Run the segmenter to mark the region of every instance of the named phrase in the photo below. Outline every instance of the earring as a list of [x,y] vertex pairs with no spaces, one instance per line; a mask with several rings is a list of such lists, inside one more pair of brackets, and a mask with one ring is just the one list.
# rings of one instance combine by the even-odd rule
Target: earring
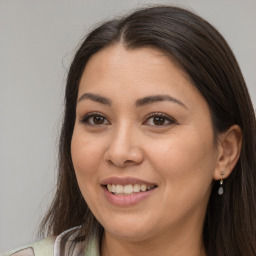
[[220,182],[220,186],[218,190],[218,195],[220,195],[221,196],[224,192],[224,190],[222,186],[223,184],[223,179],[221,179]]
[[[220,186],[218,190],[218,195],[220,195],[221,196],[224,192],[224,190],[222,186],[223,184],[223,179],[221,179],[220,182]],[[221,176],[224,176],[226,174],[224,173],[226,172],[222,171],[220,172]]]

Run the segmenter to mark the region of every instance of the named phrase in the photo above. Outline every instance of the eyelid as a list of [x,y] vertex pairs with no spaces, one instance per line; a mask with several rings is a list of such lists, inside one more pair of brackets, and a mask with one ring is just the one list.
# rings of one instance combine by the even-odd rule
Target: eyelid
[[[90,126],[97,126],[110,125],[111,123],[107,117],[103,114],[100,112],[90,112],[80,117],[80,123],[83,124]],[[157,117],[161,117],[168,121],[168,124],[156,125],[152,124],[150,125],[149,123],[149,126],[156,126],[161,127],[170,125],[175,124],[177,124],[177,122],[175,119],[168,115],[164,113],[160,112],[155,112],[151,113],[146,116],[146,120],[141,124],[146,125],[147,125],[148,120],[151,118]],[[101,117],[105,119],[104,123],[102,124],[91,124],[87,121],[91,118],[95,117],[96,116]],[[107,122],[107,123],[105,122],[106,120]]]
[[150,118],[157,117],[162,117],[166,119],[168,122],[169,120],[169,124],[159,125],[149,125],[152,126],[158,126],[158,127],[170,125],[175,124],[177,124],[177,121],[175,119],[168,115],[164,113],[160,112],[155,112],[151,113],[146,116],[146,120],[142,123],[145,124]]
[[[82,116],[81,117],[79,121],[80,121],[80,123],[90,126],[99,126],[108,125],[111,124],[107,117],[103,114],[99,112],[92,112],[88,113]],[[106,124],[107,123],[101,124],[91,124],[87,121],[91,118],[96,116],[98,116],[104,118],[106,120],[107,120],[108,123]]]

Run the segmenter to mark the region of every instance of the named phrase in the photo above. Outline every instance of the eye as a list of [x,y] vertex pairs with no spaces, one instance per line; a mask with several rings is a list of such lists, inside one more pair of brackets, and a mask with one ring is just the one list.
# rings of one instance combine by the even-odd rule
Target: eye
[[161,113],[153,113],[149,115],[146,120],[143,124],[154,126],[165,126],[170,125],[176,123],[176,121],[172,118],[165,114]]
[[90,113],[86,115],[79,121],[83,124],[94,126],[109,125],[110,123],[102,114],[98,113]]

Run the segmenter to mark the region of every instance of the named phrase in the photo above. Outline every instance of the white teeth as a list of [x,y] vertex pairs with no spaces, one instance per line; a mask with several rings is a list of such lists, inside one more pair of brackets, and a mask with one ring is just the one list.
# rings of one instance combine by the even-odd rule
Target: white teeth
[[124,186],[122,185],[116,185],[116,193],[119,194],[124,192]]
[[[116,191],[116,185],[113,184],[112,186],[110,185],[111,186],[111,190],[109,190],[110,192],[115,193]],[[109,184],[108,183],[108,185],[109,185]]]
[[148,186],[144,184],[141,185],[137,184],[132,185],[132,184],[125,185],[125,186],[117,184],[108,184],[107,187],[108,191],[117,194],[127,194],[137,193],[141,191],[144,192],[148,190],[150,190],[155,187],[153,186]]
[[144,191],[142,192],[146,191],[147,187],[146,185],[141,185],[141,191]]
[[139,184],[135,184],[133,187],[135,193],[140,191],[140,185]]
[[130,194],[133,193],[134,190],[132,185],[125,185],[124,188],[123,192],[126,194]]

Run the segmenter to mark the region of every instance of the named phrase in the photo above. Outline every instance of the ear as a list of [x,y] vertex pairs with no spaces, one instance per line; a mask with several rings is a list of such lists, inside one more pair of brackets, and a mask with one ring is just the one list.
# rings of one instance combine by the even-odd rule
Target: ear
[[218,156],[216,168],[214,172],[214,179],[217,180],[224,179],[228,177],[231,173],[235,166],[240,156],[242,143],[242,133],[241,128],[237,125],[233,125],[225,132],[218,135]]

